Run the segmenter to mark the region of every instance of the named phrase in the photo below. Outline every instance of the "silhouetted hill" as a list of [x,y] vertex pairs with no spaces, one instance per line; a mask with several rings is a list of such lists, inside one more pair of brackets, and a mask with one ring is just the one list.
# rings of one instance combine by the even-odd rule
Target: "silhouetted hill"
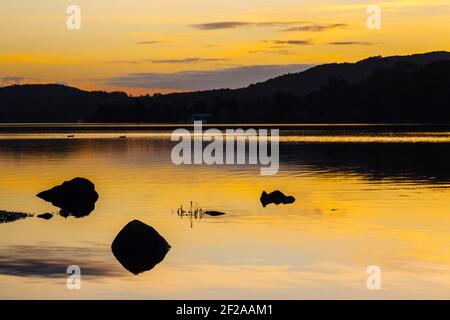
[[125,93],[119,92],[108,93],[99,91],[89,92],[67,86],[55,84],[38,84],[34,85],[16,85],[0,88],[0,121],[5,122],[45,122],[68,121],[73,122],[80,121],[92,116],[100,104],[105,104],[125,102],[129,99]]
[[403,56],[398,56],[384,57],[378,56],[365,59],[355,63],[334,63],[319,65],[302,72],[283,75],[278,77],[254,84],[249,85],[248,87],[234,90],[226,89],[203,91],[188,93],[174,93],[163,96],[167,99],[176,101],[178,97],[186,101],[194,99],[206,99],[209,97],[233,97],[245,100],[272,96],[277,92],[281,92],[294,95],[305,95],[317,90],[328,83],[330,79],[336,77],[347,81],[350,83],[355,83],[363,80],[369,75],[376,70],[389,68],[399,62],[407,62],[421,66],[437,61],[450,61],[450,52],[440,51]]
[[345,80],[350,83],[355,83],[363,80],[373,72],[377,70],[390,68],[400,62],[407,62],[421,66],[437,61],[446,60],[450,61],[450,52],[439,51],[441,52],[433,52],[422,54],[417,54],[408,56],[374,57],[362,60],[356,63],[336,63],[320,65],[309,69],[303,72],[280,76],[270,80],[252,85],[242,90],[243,95],[254,97],[263,96],[270,96],[279,91],[289,94],[300,95],[304,95],[320,89],[323,85],[327,84],[330,78],[334,77]]
[[450,52],[433,52],[428,54],[388,57],[373,57],[353,64],[349,63],[320,65],[300,73],[285,75],[241,89],[233,90],[226,89],[178,94],[160,95],[149,98],[142,98],[137,104],[141,110],[140,114],[147,114],[146,121],[187,121],[192,114],[210,114],[210,122],[302,122],[409,122],[450,123],[447,107],[450,103],[448,96],[450,91]]
[[450,104],[450,52],[432,52],[407,56],[373,57],[354,63],[326,64],[317,66],[300,73],[288,74],[237,90],[224,89],[186,93],[178,93],[131,98],[122,93],[88,92],[59,85],[25,85],[0,88],[0,121],[6,122],[21,121],[50,122],[61,121],[132,122],[190,122],[195,114],[205,114],[209,122],[370,122],[405,122],[450,123],[450,113],[447,108]]

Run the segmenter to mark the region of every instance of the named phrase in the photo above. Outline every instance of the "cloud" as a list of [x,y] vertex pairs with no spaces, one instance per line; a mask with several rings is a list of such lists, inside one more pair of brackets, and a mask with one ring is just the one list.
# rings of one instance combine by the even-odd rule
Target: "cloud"
[[198,24],[194,24],[190,25],[190,27],[201,30],[210,30],[229,29],[233,29],[245,27],[285,27],[291,25],[296,25],[306,23],[305,21],[293,21],[281,22],[277,21],[261,22],[255,22],[233,21],[227,21],[223,22],[215,22]]
[[143,60],[113,60],[115,61],[110,61],[107,63],[120,64],[141,64],[146,62]]
[[288,50],[251,50],[253,51],[248,51],[249,54],[265,53],[268,54],[275,54],[286,55],[293,54],[293,52]]
[[258,22],[236,21],[226,21],[222,22],[212,22],[208,23],[194,24],[190,25],[190,27],[200,30],[212,30],[229,29],[233,29],[251,27],[292,27],[282,30],[287,32],[302,31],[319,32],[333,29],[342,28],[348,27],[349,25],[345,23],[330,23],[326,24],[308,21],[278,21]]
[[375,43],[368,42],[350,41],[337,41],[335,42],[330,42],[327,44],[334,45],[343,45],[341,46],[350,45],[372,45]]
[[277,40],[273,42],[277,44],[294,45],[311,45],[313,44],[312,40],[308,40],[310,39],[306,40]]
[[312,24],[294,27],[283,30],[288,32],[295,31],[301,31],[320,32],[335,29],[348,27],[348,24],[340,23],[337,23],[333,24]]
[[205,71],[186,71],[171,73],[136,73],[110,78],[104,82],[108,85],[123,87],[157,89],[186,90],[190,91],[226,88],[234,89],[243,87],[281,75],[289,73],[300,72],[312,67],[312,65],[300,64],[290,64],[288,65],[266,65],[244,66]]
[[201,30],[207,30],[226,29],[231,29],[246,26],[244,27],[251,25],[251,23],[245,22],[229,21],[231,22],[216,22],[210,23],[196,24],[190,25],[190,27]]
[[168,64],[187,63],[191,63],[212,62],[219,62],[228,61],[228,59],[220,58],[203,58],[193,57],[193,58],[173,59],[159,59],[145,60],[148,62],[153,63]]
[[140,41],[135,43],[142,45],[146,45],[155,44],[161,43],[164,41],[151,40],[149,41]]
[[189,58],[173,59],[151,59],[129,60],[120,60],[112,61],[109,63],[124,64],[172,64],[189,63],[193,63],[216,62],[222,62],[229,61],[229,59],[223,58],[209,58],[191,57],[187,57]]
[[19,76],[5,76],[0,78],[0,82],[3,84],[20,84],[26,78]]

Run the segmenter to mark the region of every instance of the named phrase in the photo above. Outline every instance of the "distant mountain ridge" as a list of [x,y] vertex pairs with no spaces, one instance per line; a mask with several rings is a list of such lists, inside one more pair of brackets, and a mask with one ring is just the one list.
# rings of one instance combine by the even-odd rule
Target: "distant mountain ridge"
[[[450,52],[439,51],[405,56],[373,57],[354,63],[335,63],[320,65],[299,73],[287,74],[239,89],[223,89],[185,93],[136,97],[128,97],[124,92],[89,92],[61,85],[19,85],[0,88],[0,122],[68,122],[85,121],[108,122],[182,122],[191,121],[194,115],[200,113],[209,115],[212,122],[312,122],[320,121],[333,122],[364,121],[368,122],[417,121],[421,119],[428,122],[450,122],[445,106],[450,104],[448,96],[450,89]],[[429,110],[434,110],[436,114],[421,115],[419,103],[430,104]],[[410,110],[406,109],[404,104],[409,104]]]
[[450,52],[442,51],[437,51],[428,53],[403,56],[396,56],[384,57],[380,56],[372,57],[353,63],[334,63],[319,65],[302,72],[284,75],[259,83],[251,85],[243,90],[247,95],[258,96],[267,96],[281,90],[285,93],[297,95],[304,95],[319,89],[329,81],[330,77],[335,77],[346,80],[350,83],[355,83],[363,80],[373,72],[380,69],[385,69],[393,67],[397,63],[402,62],[406,62],[422,66],[437,61],[450,61]]

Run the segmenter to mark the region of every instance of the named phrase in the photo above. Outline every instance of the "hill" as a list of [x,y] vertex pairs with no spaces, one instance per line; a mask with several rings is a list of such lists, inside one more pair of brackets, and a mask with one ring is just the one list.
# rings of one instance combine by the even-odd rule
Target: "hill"
[[39,84],[35,85],[16,85],[0,88],[0,122],[75,122],[84,120],[92,116],[100,105],[105,104],[118,103],[127,101],[128,97],[125,93],[119,92],[110,93],[98,91],[90,92],[62,85],[54,84]]
[[450,115],[448,111],[450,86],[450,53],[441,51],[407,56],[373,57],[354,63],[336,63],[320,65],[299,73],[289,74],[251,85],[245,88],[233,90],[227,89],[137,97],[129,97],[121,92],[89,92],[60,85],[25,85],[0,88],[0,122],[63,122],[84,121],[107,122],[187,122],[195,118],[195,114],[205,114],[210,122],[359,122],[405,122],[450,123]]

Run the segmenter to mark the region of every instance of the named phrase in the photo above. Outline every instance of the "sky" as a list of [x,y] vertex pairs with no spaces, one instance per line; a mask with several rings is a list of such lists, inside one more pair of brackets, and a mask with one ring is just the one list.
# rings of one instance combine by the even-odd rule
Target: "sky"
[[[446,0],[386,0],[377,2],[352,0],[229,0],[70,0],[1,0],[0,5],[0,86],[31,83],[59,83],[89,90],[123,91],[134,95],[220,88],[237,88],[290,72],[298,72],[318,64],[333,62],[353,62],[372,56],[400,55],[445,50],[450,51],[450,2]],[[381,29],[368,29],[367,20],[373,16],[366,11],[370,5],[377,5],[381,11]],[[67,10],[72,4],[80,8],[80,29],[68,29],[66,20],[77,21]]]

